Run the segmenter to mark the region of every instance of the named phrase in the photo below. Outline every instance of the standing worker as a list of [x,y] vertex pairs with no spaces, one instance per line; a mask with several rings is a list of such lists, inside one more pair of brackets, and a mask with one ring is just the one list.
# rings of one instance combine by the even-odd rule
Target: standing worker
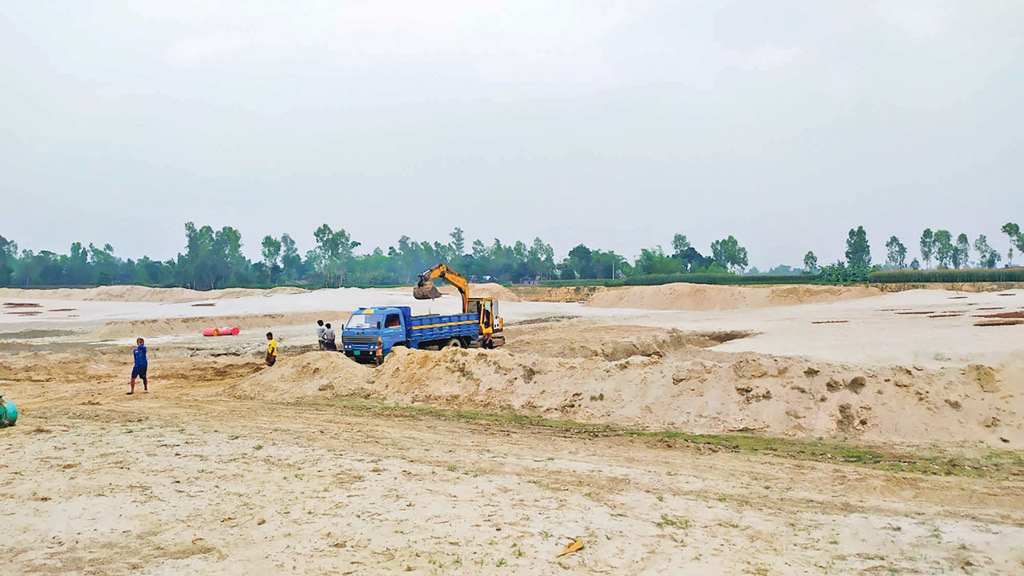
[[336,336],[335,331],[331,327],[331,323],[326,323],[326,329],[324,333],[324,337],[323,348],[330,351],[337,351],[336,342]]
[[317,333],[319,348],[322,352],[325,348],[325,337],[324,337],[326,329],[324,326],[324,322],[322,319],[317,321],[318,328],[317,329]]
[[494,347],[492,334],[493,332],[492,315],[490,310],[485,307],[482,311],[482,330],[481,347],[485,349],[493,349]]
[[126,394],[130,395],[134,393],[136,382],[136,378],[141,377],[143,384],[145,393],[148,393],[147,368],[148,370],[147,350],[143,338],[137,338],[137,347],[133,350],[134,362],[130,383],[130,391]]
[[267,366],[272,366],[276,363],[277,353],[277,347],[276,342],[271,331],[265,334],[268,341],[268,348],[265,361],[266,361]]

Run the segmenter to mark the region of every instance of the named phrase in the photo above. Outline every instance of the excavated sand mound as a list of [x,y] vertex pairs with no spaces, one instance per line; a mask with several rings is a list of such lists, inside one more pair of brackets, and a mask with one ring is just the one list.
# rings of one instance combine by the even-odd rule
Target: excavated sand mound
[[338,391],[352,392],[359,389],[366,383],[373,372],[372,368],[355,363],[340,353],[328,352],[308,352],[294,357],[281,356],[273,367],[262,369],[251,377],[245,378],[229,387],[228,393],[239,398],[266,399],[281,401],[287,401],[319,396],[332,396]]
[[[480,284],[470,284],[469,293],[471,297],[495,298],[500,301],[511,302],[517,302],[522,301],[516,294],[506,287],[496,283],[484,283]],[[442,281],[437,281],[436,286],[442,294],[451,295],[457,295],[457,290],[452,286]],[[412,287],[395,289],[395,291],[411,293]]]
[[530,414],[559,419],[701,433],[760,431],[773,435],[800,436],[858,437],[866,440],[923,443],[951,441],[981,441],[997,447],[1024,443],[1024,416],[1006,410],[1004,396],[1024,391],[1024,378],[994,366],[977,365],[936,370],[898,366],[868,367],[748,353],[723,353],[710,348],[717,337],[676,332],[661,334],[628,333],[615,342],[593,342],[575,349],[544,347],[542,334],[514,347],[490,351],[451,348],[436,352],[396,348],[379,369],[358,365],[339,354],[314,352],[279,360],[278,365],[235,383],[232,393],[244,397],[270,395],[287,399],[339,395],[369,395],[398,404]]
[[471,284],[470,295],[476,297],[486,297],[495,298],[500,301],[513,302],[521,301],[519,297],[509,289],[497,283],[486,283],[482,284]]
[[271,296],[281,294],[295,294],[307,292],[303,289],[291,287],[280,287],[268,290],[233,288],[220,290],[198,291],[181,288],[153,288],[141,286],[104,286],[85,289],[73,289],[69,288],[38,290],[0,288],[0,297],[27,299],[49,299],[79,301],[134,302],[151,302],[176,303],[257,296]]
[[831,302],[883,295],[877,288],[803,285],[743,287],[675,283],[656,286],[639,286],[598,292],[585,304],[592,307],[667,310],[726,310],[746,308],[757,308]]

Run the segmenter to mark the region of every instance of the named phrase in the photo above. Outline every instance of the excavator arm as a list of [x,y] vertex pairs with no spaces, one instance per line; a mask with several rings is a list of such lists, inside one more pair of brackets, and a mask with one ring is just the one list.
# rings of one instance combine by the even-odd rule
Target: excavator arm
[[413,290],[414,299],[434,299],[441,295],[431,281],[440,277],[456,288],[460,293],[462,300],[462,313],[469,313],[469,283],[467,279],[457,272],[448,268],[446,264],[441,263],[420,274],[419,280]]

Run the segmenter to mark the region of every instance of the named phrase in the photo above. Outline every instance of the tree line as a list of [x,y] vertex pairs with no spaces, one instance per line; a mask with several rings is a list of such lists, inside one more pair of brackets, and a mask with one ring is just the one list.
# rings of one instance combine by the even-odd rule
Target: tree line
[[[846,243],[845,259],[818,269],[817,257],[811,250],[804,256],[804,273],[818,273],[824,281],[846,281],[866,278],[868,273],[878,270],[917,270],[934,268],[942,270],[974,267],[992,269],[997,267],[1002,260],[1002,254],[990,245],[986,235],[981,234],[972,243],[966,234],[960,233],[955,238],[949,230],[926,228],[922,233],[918,243],[921,259],[915,258],[908,262],[908,248],[895,234],[885,243],[886,257],[884,264],[872,264],[871,250],[866,231],[860,226],[849,231]],[[999,230],[1010,240],[1006,258],[1007,266],[1011,266],[1015,248],[1020,252],[1024,252],[1024,237],[1018,224],[1009,222]]]
[[347,232],[324,223],[312,232],[316,247],[301,254],[292,235],[266,236],[260,242],[261,258],[253,262],[242,253],[243,239],[238,229],[228,226],[218,229],[189,222],[185,224],[185,248],[176,258],[162,261],[145,256],[136,260],[118,257],[111,245],[73,243],[67,254],[18,248],[18,244],[0,235],[0,286],[82,286],[120,284],[187,287],[202,290],[219,288],[283,285],[305,285],[316,287],[402,285],[414,282],[421,272],[442,261],[474,280],[508,283],[560,279],[614,279],[638,275],[698,272],[727,274],[742,272],[748,264],[746,251],[733,236],[712,243],[709,257],[692,247],[684,234],[676,234],[669,254],[659,246],[644,250],[633,262],[613,251],[596,250],[581,244],[573,248],[564,259],[556,262],[553,246],[536,237],[532,243],[473,240],[469,242],[461,228],[453,229],[445,242],[416,241],[404,235],[385,250],[379,247],[361,255],[355,252],[362,245]]
[[[406,285],[415,281],[419,273],[442,261],[474,280],[517,283],[545,280],[615,279],[686,274],[741,274],[748,269],[748,252],[733,235],[711,242],[709,253],[701,254],[683,234],[674,234],[669,251],[659,246],[643,249],[632,261],[614,252],[577,245],[557,263],[551,245],[536,237],[532,243],[472,240],[468,242],[461,227],[453,229],[445,242],[416,241],[404,235],[393,245],[357,255],[360,244],[345,231],[323,224],[313,231],[314,248],[301,255],[291,235],[266,236],[260,241],[261,258],[253,262],[242,253],[242,234],[230,225],[219,229],[185,223],[185,248],[176,258],[163,261],[143,257],[137,260],[119,258],[111,245],[72,243],[68,254],[20,249],[16,243],[0,235],[0,286],[83,286],[117,284],[188,287],[201,290],[230,287],[256,287],[288,284],[314,287]],[[997,267],[1003,255],[989,245],[985,234],[971,242],[964,233],[954,238],[948,230],[923,230],[919,244],[921,258],[907,262],[908,248],[894,235],[886,243],[886,263],[873,266],[869,240],[862,225],[849,231],[844,260],[820,267],[812,250],[805,255],[802,269],[779,265],[769,273],[819,274],[823,281],[848,281],[863,277],[873,269],[961,268],[973,264],[988,268]],[[1012,262],[1014,248],[1024,253],[1024,237],[1018,224],[1008,223],[1000,230],[1011,240],[1006,262]]]
[[[960,269],[973,265],[983,268],[996,268],[1002,259],[1001,253],[989,245],[987,235],[981,234],[972,243],[966,234],[960,233],[955,239],[949,230],[940,229],[935,231],[926,227],[919,240],[920,258],[907,262],[908,249],[897,236],[891,236],[886,243],[886,260],[883,269],[931,269],[933,261],[938,269]],[[871,266],[870,246],[863,227],[850,230],[847,241],[846,262],[852,266]],[[1004,225],[1000,231],[1008,237],[1007,266],[1012,262],[1014,248],[1024,253],[1024,237],[1018,224],[1010,222]],[[809,264],[817,264],[813,252],[809,252],[805,258],[805,268]],[[976,260],[971,260],[972,256],[976,256]]]

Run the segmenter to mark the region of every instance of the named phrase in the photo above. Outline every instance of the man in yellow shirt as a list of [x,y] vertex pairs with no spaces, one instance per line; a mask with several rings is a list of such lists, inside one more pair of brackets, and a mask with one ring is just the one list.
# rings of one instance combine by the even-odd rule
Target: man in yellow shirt
[[268,366],[272,366],[275,364],[277,356],[277,345],[272,333],[268,332],[266,335],[268,342],[268,350],[266,356],[266,363]]

